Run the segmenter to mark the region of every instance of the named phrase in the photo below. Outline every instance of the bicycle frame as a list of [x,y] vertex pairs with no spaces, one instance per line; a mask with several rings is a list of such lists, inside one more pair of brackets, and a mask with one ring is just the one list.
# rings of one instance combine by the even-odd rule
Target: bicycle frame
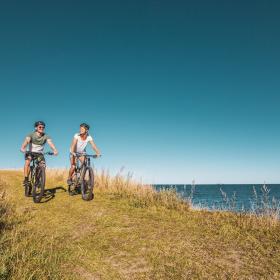
[[48,152],[40,154],[39,153],[27,152],[26,153],[26,154],[31,156],[30,168],[31,178],[35,178],[34,177],[36,170],[36,169],[39,165],[43,167],[46,167],[46,165],[44,161],[40,161],[38,160],[38,156],[43,155],[52,155],[52,153]]
[[[83,167],[91,167],[91,163],[90,158],[97,158],[97,155],[90,155],[82,153],[75,153],[77,154],[71,156],[74,156],[76,158],[75,167],[75,173],[73,174],[80,174]],[[82,161],[78,158],[83,157],[84,157],[83,163]],[[77,176],[78,179],[80,179],[80,177]]]
[[[26,154],[29,158],[30,155],[30,168],[28,176],[30,179],[30,186],[25,187],[25,195],[28,196],[32,190],[32,194],[34,202],[40,202],[44,192],[45,182],[45,169],[46,165],[44,160],[40,160],[40,156],[48,155],[52,155],[54,154],[50,152],[42,153],[26,152]],[[39,188],[41,188],[41,192],[38,196],[35,189],[39,187],[37,179],[38,180],[37,172],[44,172],[40,174],[41,178],[41,185]]]
[[[74,193],[73,191],[83,194],[82,195],[83,200],[92,200],[94,196],[93,192],[94,180],[94,176],[93,169],[91,166],[91,162],[90,158],[92,157],[96,159],[97,155],[89,155],[85,153],[76,153],[71,155],[75,158],[75,168],[74,173],[72,178],[72,182],[73,182],[68,188],[69,195],[73,195]],[[86,179],[85,181],[85,176],[90,176]],[[74,187],[74,190],[71,189]],[[83,157],[82,159],[80,158]]]

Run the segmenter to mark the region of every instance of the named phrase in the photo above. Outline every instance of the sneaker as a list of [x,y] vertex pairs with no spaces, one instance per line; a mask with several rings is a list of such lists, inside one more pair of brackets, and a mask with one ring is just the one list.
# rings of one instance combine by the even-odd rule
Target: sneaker
[[72,183],[72,179],[67,179],[67,184],[68,186],[72,185],[73,181]]
[[30,185],[30,181],[29,180],[25,178],[23,182],[23,186],[25,187]]

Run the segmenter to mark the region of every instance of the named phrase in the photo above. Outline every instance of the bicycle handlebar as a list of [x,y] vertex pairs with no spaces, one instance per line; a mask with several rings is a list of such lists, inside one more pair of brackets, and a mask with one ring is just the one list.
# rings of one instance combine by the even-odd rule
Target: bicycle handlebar
[[47,152],[41,153],[28,151],[24,153],[27,155],[31,155],[32,157],[32,155],[36,156],[41,155],[54,155],[54,153],[52,152]]
[[96,158],[99,156],[95,155],[91,155],[84,153],[71,153],[73,156],[78,157],[82,156]]

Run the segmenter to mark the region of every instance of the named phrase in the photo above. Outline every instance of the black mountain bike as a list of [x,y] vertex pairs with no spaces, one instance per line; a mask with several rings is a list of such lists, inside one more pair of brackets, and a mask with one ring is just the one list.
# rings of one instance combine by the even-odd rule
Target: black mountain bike
[[[73,195],[76,193],[81,193],[83,201],[84,200],[89,201],[93,199],[94,197],[93,189],[94,185],[94,174],[93,169],[91,166],[90,158],[97,158],[97,155],[91,155],[80,153],[76,153],[73,155],[76,159],[75,170],[73,175],[72,178],[72,183],[68,188],[69,195]],[[84,160],[81,164],[79,159],[80,157],[84,157]]]
[[52,152],[40,153],[30,152],[26,152],[26,155],[31,157],[31,162],[30,166],[29,179],[30,184],[26,184],[25,187],[25,196],[29,196],[32,195],[34,203],[39,203],[44,195],[46,176],[45,172],[46,166],[45,162],[42,159],[44,155],[53,155],[53,153]]

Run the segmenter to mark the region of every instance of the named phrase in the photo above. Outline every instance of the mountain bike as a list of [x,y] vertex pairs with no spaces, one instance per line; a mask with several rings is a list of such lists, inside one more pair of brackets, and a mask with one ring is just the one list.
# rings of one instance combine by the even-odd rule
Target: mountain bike
[[[90,158],[96,158],[99,156],[95,155],[90,155],[83,153],[75,153],[71,155],[76,158],[75,163],[75,169],[74,173],[72,177],[72,184],[68,187],[68,191],[69,195],[73,195],[76,193],[81,193],[83,201],[84,200],[89,201],[93,199],[94,197],[93,189],[94,185],[94,174],[92,166],[91,168],[91,163]],[[78,159],[81,157],[85,158],[82,162]]]
[[25,185],[25,196],[29,196],[32,195],[34,203],[39,203],[41,200],[44,194],[45,186],[46,176],[45,172],[46,166],[44,159],[44,155],[53,155],[53,153],[52,152],[40,153],[30,152],[26,152],[26,155],[31,157],[30,170],[28,177],[30,183]]

